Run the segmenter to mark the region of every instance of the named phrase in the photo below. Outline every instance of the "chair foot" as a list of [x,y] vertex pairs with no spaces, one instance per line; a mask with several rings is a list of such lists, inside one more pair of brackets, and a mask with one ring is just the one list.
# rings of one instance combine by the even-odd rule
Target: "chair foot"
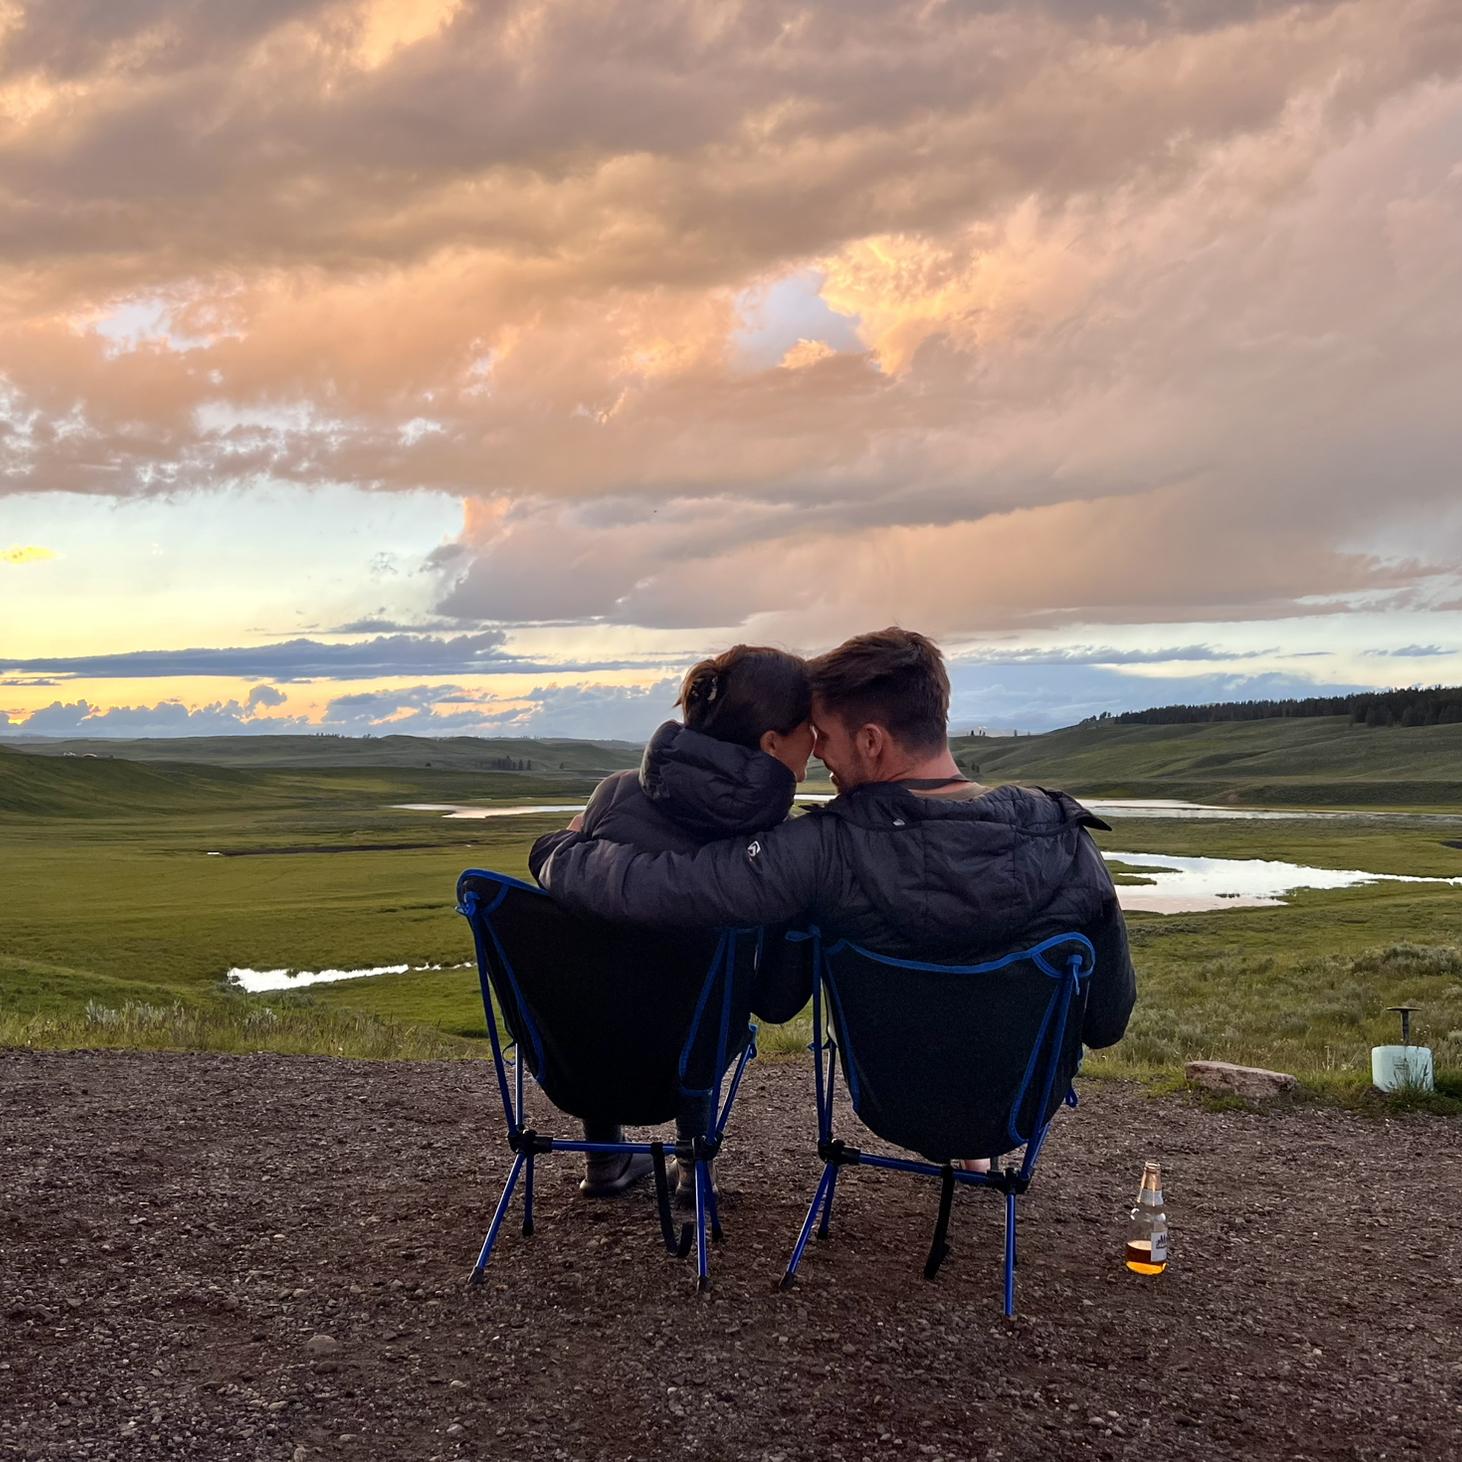
[[480,1286],[483,1282],[484,1277],[482,1269],[474,1269],[469,1275],[467,1283],[472,1286]]
[[787,1272],[782,1277],[778,1284],[778,1288],[779,1292],[785,1292],[790,1290],[796,1285],[796,1275],[791,1272]]
[[532,1221],[525,1221],[522,1226],[521,1232],[523,1237],[531,1237],[534,1232],[534,1226]]
[[709,1275],[701,1275],[697,1277],[697,1293],[702,1295],[708,1293],[711,1288],[711,1279]]
[[951,1247],[947,1245],[932,1253],[927,1260],[923,1274],[926,1282],[934,1282],[937,1278],[938,1271],[944,1260],[952,1252]]

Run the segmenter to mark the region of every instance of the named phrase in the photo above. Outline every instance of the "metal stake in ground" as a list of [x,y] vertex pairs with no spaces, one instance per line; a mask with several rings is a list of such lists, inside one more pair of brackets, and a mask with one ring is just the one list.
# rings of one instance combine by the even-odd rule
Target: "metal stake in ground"
[[1408,1004],[1396,1005],[1398,1006],[1387,1007],[1387,1011],[1399,1013],[1401,1017],[1402,1031],[1402,1046],[1411,1046],[1411,1015],[1422,1007]]

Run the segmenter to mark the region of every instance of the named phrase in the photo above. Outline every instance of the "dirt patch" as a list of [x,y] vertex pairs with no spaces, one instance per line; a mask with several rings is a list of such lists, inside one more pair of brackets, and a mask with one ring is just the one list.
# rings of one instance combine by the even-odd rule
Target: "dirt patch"
[[[698,1299],[688,1266],[663,1254],[648,1192],[611,1205],[579,1202],[571,1156],[541,1160],[537,1235],[525,1240],[510,1224],[480,1289],[464,1285],[507,1165],[486,1064],[384,1064],[280,1056],[0,1053],[0,1334],[0,1454],[30,1459],[703,1458],[1434,1458],[1453,1455],[1462,1418],[1462,1127],[1432,1116],[1383,1121],[1303,1107],[1275,1115],[1204,1111],[1183,1097],[1155,1100],[1119,1084],[1086,1082],[1081,1109],[1058,1120],[1041,1176],[1025,1200],[1016,1320],[999,1315],[1000,1206],[989,1194],[961,1193],[947,1263],[932,1286],[919,1276],[936,1200],[934,1184],[856,1170],[841,1179],[832,1242],[812,1248],[793,1292],[775,1290],[816,1176],[806,1063],[754,1063],[720,1170],[728,1240],[713,1257],[714,1290]],[[1121,1268],[1123,1221],[1144,1157],[1163,1159],[1175,1254],[1166,1275],[1143,1281]]]

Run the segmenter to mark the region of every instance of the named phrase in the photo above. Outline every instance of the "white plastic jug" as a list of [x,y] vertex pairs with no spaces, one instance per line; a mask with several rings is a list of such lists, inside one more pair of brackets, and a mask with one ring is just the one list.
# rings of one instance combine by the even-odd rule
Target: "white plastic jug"
[[1433,1090],[1433,1058],[1431,1048],[1413,1045],[1385,1045],[1371,1048],[1372,1084],[1383,1093],[1405,1088],[1427,1091]]

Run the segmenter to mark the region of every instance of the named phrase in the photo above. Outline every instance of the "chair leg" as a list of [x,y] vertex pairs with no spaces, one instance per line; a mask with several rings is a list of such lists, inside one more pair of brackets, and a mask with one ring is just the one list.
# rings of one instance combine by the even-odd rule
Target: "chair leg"
[[651,1144],[651,1153],[653,1166],[657,1208],[661,1229],[662,1239],[668,1252],[673,1255],[677,1253],[677,1240],[672,1218],[667,1171],[663,1144],[657,1141]]
[[836,1177],[836,1164],[826,1163],[785,1273],[780,1283],[782,1290],[790,1289],[795,1281],[796,1274],[825,1197],[829,1194]]
[[711,1236],[712,1240],[718,1243],[722,1241],[724,1236],[719,1217],[718,1202],[711,1174],[709,1162],[702,1161],[698,1166],[698,1180],[704,1182]]
[[924,1269],[925,1280],[933,1281],[943,1261],[949,1254],[948,1232],[956,1183],[952,1166],[946,1162],[942,1170],[940,1199],[936,1223],[929,1253]]
[[522,1235],[527,1238],[533,1234],[533,1210],[535,1165],[534,1160],[535,1154],[531,1151],[527,1154],[524,1172],[524,1215],[522,1227]]
[[470,1282],[475,1284],[481,1282],[483,1272],[490,1257],[519,1176],[528,1155],[520,1151],[516,1156],[503,1190],[477,1261],[470,1277]]
[[830,1225],[831,1211],[836,1189],[838,1174],[838,1169],[835,1164],[832,1168],[822,1208],[821,1221],[817,1229],[817,1235],[820,1240],[827,1240],[830,1234]]
[[1005,1195],[1005,1244],[1004,1267],[1004,1313],[1007,1318],[1014,1316],[1014,1285],[1016,1258],[1016,1194],[1008,1191]]
[[709,1182],[704,1161],[697,1160],[695,1166],[695,1183],[694,1188],[697,1266],[697,1290],[702,1293],[708,1290],[710,1286],[707,1238],[707,1202]]

